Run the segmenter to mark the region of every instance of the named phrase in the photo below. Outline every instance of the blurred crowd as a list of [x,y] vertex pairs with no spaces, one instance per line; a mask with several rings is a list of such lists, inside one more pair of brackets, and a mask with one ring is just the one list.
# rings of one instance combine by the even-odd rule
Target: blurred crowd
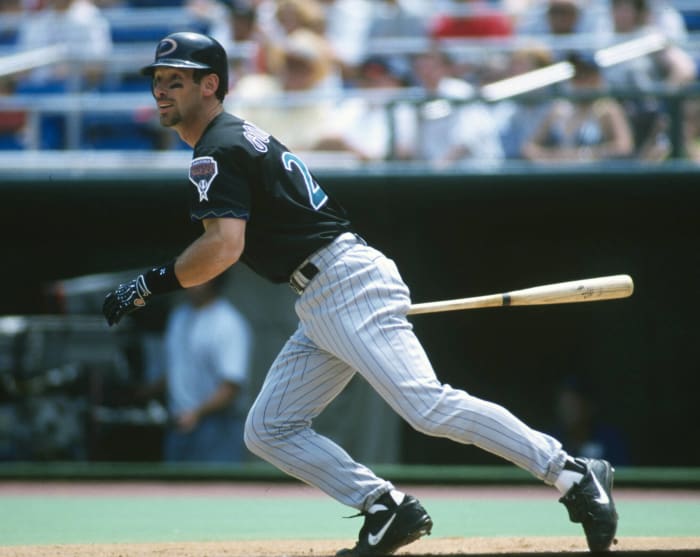
[[[22,72],[8,71],[0,55],[0,100],[28,93],[62,94],[73,91],[113,94],[149,90],[135,67],[114,72],[113,52],[127,44],[143,46],[150,56],[159,38],[172,31],[192,30],[211,34],[223,44],[230,56],[231,88],[225,108],[281,138],[291,150],[329,154],[357,161],[419,161],[440,168],[457,164],[525,160],[546,163],[629,159],[651,161],[685,158],[700,162],[700,9],[683,0],[165,0],[5,0],[0,3],[0,38],[5,56],[28,51],[56,54],[56,63],[43,63]],[[153,113],[139,109],[126,116],[105,110],[82,116],[80,148],[177,149],[183,146],[157,126]],[[10,103],[0,110],[0,149],[27,149],[29,126],[42,126],[34,133],[34,148],[65,149],[68,124],[59,112],[41,113],[40,123]],[[172,14],[180,14],[183,24],[173,29]]]

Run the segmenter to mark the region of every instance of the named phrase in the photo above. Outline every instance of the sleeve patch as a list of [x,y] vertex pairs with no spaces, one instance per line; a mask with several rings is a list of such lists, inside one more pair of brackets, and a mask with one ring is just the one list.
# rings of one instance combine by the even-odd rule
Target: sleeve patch
[[189,172],[189,179],[194,184],[198,191],[199,195],[199,201],[208,201],[208,191],[214,179],[218,174],[218,167],[217,162],[213,157],[207,156],[194,158],[191,162]]

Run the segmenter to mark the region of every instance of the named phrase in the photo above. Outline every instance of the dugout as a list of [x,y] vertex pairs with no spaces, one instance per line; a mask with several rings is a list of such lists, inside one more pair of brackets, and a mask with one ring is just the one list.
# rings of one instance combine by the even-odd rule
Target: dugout
[[[476,395],[502,404],[536,428],[548,428],[553,390],[563,373],[587,373],[600,387],[600,403],[607,419],[621,426],[628,437],[635,466],[699,466],[700,448],[677,434],[698,421],[697,303],[692,294],[700,278],[698,209],[700,205],[699,166],[681,162],[661,165],[614,164],[592,167],[551,168],[519,166],[434,172],[418,167],[326,170],[317,173],[320,183],[346,205],[361,234],[396,260],[416,302],[492,293],[546,283],[611,274],[629,273],[635,280],[635,294],[629,299],[587,304],[521,308],[486,309],[411,318],[442,380]],[[41,314],[54,309],[46,305],[45,286],[53,281],[89,274],[144,267],[171,257],[199,231],[187,221],[185,172],[128,164],[116,171],[23,169],[5,170],[0,178],[0,213],[4,269],[0,299],[0,314]],[[489,464],[499,462],[479,450],[424,436],[401,427],[401,462],[420,464]],[[278,335],[285,334],[286,318],[274,316],[276,301],[294,301],[285,287],[258,286],[246,280],[246,288],[261,288],[269,302],[259,320],[273,319]]]

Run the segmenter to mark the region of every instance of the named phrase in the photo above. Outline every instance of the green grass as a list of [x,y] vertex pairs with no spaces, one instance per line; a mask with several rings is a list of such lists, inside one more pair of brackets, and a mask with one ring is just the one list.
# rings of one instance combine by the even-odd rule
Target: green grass
[[[265,539],[354,539],[363,518],[345,519],[354,512],[330,499],[269,497],[263,499],[183,496],[156,497],[152,496],[97,497],[39,496],[0,496],[0,545],[142,542]],[[497,500],[465,501],[427,497],[422,500],[435,522],[433,537],[510,536],[554,536],[581,535],[580,526],[570,523],[565,510],[553,495],[552,501],[503,498]],[[666,499],[662,500],[629,500],[617,501],[621,519],[618,536],[700,536],[700,501]]]

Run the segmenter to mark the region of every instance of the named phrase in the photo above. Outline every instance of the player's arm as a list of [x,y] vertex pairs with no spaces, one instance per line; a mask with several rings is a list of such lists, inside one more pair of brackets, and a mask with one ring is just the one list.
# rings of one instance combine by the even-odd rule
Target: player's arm
[[238,261],[244,249],[246,221],[242,219],[230,218],[214,218],[203,220],[204,233],[186,248],[176,260],[174,270],[180,285],[185,288],[202,284],[216,277]]
[[103,313],[110,326],[117,323],[126,315],[145,306],[148,297],[202,284],[214,278],[238,261],[244,249],[246,220],[230,218],[203,219],[204,232],[182,252],[180,256],[165,265],[154,267],[126,283],[119,285],[117,289],[107,294],[103,306]]

